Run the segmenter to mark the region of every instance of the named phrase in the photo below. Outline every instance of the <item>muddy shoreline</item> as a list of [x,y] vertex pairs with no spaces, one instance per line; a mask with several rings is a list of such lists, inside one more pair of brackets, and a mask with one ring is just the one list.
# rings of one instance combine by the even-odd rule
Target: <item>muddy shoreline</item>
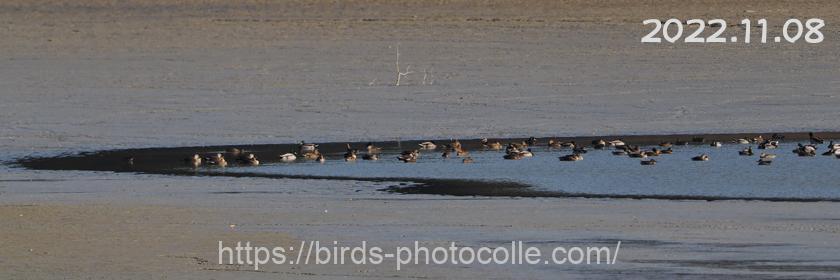
[[[62,170],[126,172],[142,174],[154,174],[178,176],[203,176],[254,177],[283,179],[349,180],[375,182],[404,182],[384,187],[381,191],[403,194],[424,194],[460,196],[513,197],[554,197],[577,198],[628,199],[699,200],[713,201],[722,200],[744,200],[810,202],[827,201],[836,203],[840,200],[823,198],[800,198],[693,196],[655,195],[623,195],[561,192],[537,190],[526,184],[507,181],[487,181],[467,179],[451,179],[368,177],[321,176],[226,172],[216,168],[200,168],[196,170],[184,169],[182,159],[196,153],[203,154],[223,152],[228,148],[239,148],[256,155],[264,163],[278,162],[276,155],[283,153],[296,151],[297,144],[235,145],[107,150],[51,157],[28,157],[17,160],[15,164],[28,169],[39,170]],[[588,144],[591,140],[602,139],[610,140],[620,139],[632,145],[654,145],[666,141],[686,141],[690,145],[704,145],[714,141],[730,142],[734,139],[755,137],[760,135],[767,138],[774,134],[782,135],[787,142],[808,141],[808,132],[780,132],[774,133],[683,134],[661,135],[620,135],[538,138],[538,145],[544,145],[550,139]],[[333,142],[319,144],[319,149],[326,155],[328,160],[340,160],[347,144],[361,149],[367,142]],[[377,146],[381,146],[386,153],[395,153],[405,149],[413,149],[418,143],[429,140],[409,140],[407,141],[392,141],[374,142]],[[480,139],[460,139],[461,144],[468,150],[481,149]],[[817,136],[826,139],[840,139],[840,132],[817,132]],[[499,139],[490,139],[504,143],[515,141],[522,141],[528,138],[515,138]],[[126,163],[126,157],[134,157],[134,164],[130,165]],[[451,139],[435,139],[436,143],[448,143]]]

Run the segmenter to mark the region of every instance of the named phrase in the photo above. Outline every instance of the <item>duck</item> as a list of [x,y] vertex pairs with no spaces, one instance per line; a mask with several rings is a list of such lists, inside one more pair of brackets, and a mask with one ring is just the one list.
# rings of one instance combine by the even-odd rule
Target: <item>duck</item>
[[650,159],[648,160],[644,160],[640,161],[640,164],[643,165],[655,165],[657,161],[654,159]]
[[357,150],[353,149],[349,150],[344,154],[344,157],[345,161],[355,161],[357,158]]
[[469,152],[466,150],[462,148],[459,148],[455,150],[456,154],[456,156],[460,157],[464,157],[469,155]]
[[768,159],[760,159],[757,161],[758,165],[768,165],[772,164],[772,161]]
[[518,142],[513,142],[509,143],[506,149],[506,151],[514,149],[519,151],[523,150],[527,148],[527,144],[523,141],[524,142],[516,143]]
[[596,139],[598,140],[593,140],[592,143],[594,149],[602,149],[606,148],[608,144],[607,143],[605,140],[601,139]]
[[532,147],[537,145],[537,140],[536,138],[532,136],[527,141],[526,139],[525,144],[528,146],[532,146]]
[[739,155],[746,156],[752,156],[754,154],[751,148],[752,147],[748,147],[744,149],[740,151],[739,150]]
[[451,141],[451,148],[455,150],[463,148],[462,147],[461,142],[459,140],[455,139]]
[[667,142],[662,142],[658,145],[661,147],[672,147],[673,145],[673,143],[669,142],[665,141]]
[[722,143],[719,141],[715,141],[711,143],[710,146],[713,147],[722,147]]
[[372,142],[368,142],[366,145],[367,153],[370,154],[377,154],[381,153],[382,149],[383,148],[375,146]]
[[572,149],[573,151],[573,153],[579,154],[583,154],[587,153],[586,147],[584,146],[576,146]]
[[672,148],[667,148],[669,149],[661,150],[660,149],[660,153],[663,154],[673,154],[673,152]]
[[744,138],[742,138],[734,140],[735,143],[742,144],[750,144],[750,141],[749,140]]
[[627,150],[622,149],[620,150],[616,150],[612,152],[613,155],[620,156],[628,155],[628,154]]
[[303,154],[314,151],[318,146],[317,144],[309,143],[305,143],[304,141],[300,141],[298,148],[299,153]]
[[296,160],[297,158],[297,156],[293,153],[285,153],[278,156],[279,159],[284,162],[291,162]]
[[379,158],[378,154],[374,153],[368,153],[364,155],[363,155],[362,159],[365,160],[374,160],[374,161],[379,159]]
[[692,157],[693,162],[694,161],[709,161],[710,159],[710,157],[706,154],[705,153],[694,157]]
[[760,159],[772,159],[776,158],[776,155],[774,154],[765,153],[761,153],[760,155]]
[[512,153],[517,153],[522,150],[522,147],[517,145],[514,143],[509,143],[506,148],[505,151],[505,152],[509,154]]
[[494,142],[490,142],[487,138],[482,138],[481,141],[482,148],[485,150],[493,150],[497,151],[502,149],[502,145],[499,141]]
[[205,158],[205,160],[210,161],[218,160],[219,159],[223,159],[223,155],[221,153],[217,153],[213,155]]
[[648,157],[646,153],[640,152],[632,152],[627,155],[631,158],[646,158]]
[[766,141],[762,141],[758,146],[759,149],[773,149],[778,148],[779,144],[779,141],[773,140],[764,140]]
[[319,150],[318,149],[314,149],[316,150],[304,153],[303,154],[303,158],[307,160],[315,160],[321,156],[321,154]]
[[583,156],[579,154],[576,153],[572,154],[559,157],[560,161],[579,161],[583,160]]
[[607,143],[611,146],[616,147],[621,147],[626,146],[626,143],[623,141],[619,139],[615,139],[615,140],[610,141]]
[[762,135],[758,135],[758,136],[752,138],[752,142],[755,143],[760,143],[764,142],[764,139]]
[[242,150],[238,148],[232,147],[225,149],[226,153],[227,153],[232,156],[235,157],[239,156],[242,152]]
[[548,141],[548,145],[549,149],[559,149],[563,147],[561,143],[560,142],[555,140],[556,139],[551,139]]
[[525,157],[533,157],[533,153],[530,148],[524,151],[520,151],[519,154],[520,156]]
[[809,132],[809,137],[811,144],[823,144],[824,142],[824,140],[815,136],[814,136],[813,132]]
[[815,156],[816,154],[816,146],[812,145],[803,145],[800,143],[797,148],[792,151],[800,156]]
[[195,167],[199,167],[202,163],[202,160],[199,154],[195,154],[191,157],[185,158],[184,160],[185,164],[186,164],[195,168]]
[[828,145],[827,148],[830,150],[836,150],[840,149],[840,144],[835,144],[832,139]]
[[405,163],[415,163],[417,160],[417,156],[413,155],[415,154],[410,154],[408,155],[402,155],[398,157],[398,161],[399,160]]
[[569,142],[562,142],[561,141],[560,146],[564,148],[569,148],[573,149],[577,147],[577,143],[576,145],[575,141],[571,141]]
[[657,156],[661,155],[661,151],[659,149],[655,148],[654,147],[651,151],[647,151],[643,153],[647,156]]
[[450,157],[450,151],[446,150],[442,153],[441,157],[445,159]]
[[217,154],[209,158],[208,162],[213,165],[216,165],[221,167],[225,167],[228,165],[225,159],[222,154],[218,153]]
[[423,149],[429,150],[433,150],[436,149],[437,145],[436,145],[435,141],[426,141],[428,142],[423,142],[418,145]]
[[416,162],[417,158],[421,155],[420,154],[418,150],[410,150],[406,151],[403,151],[399,157],[398,156],[398,160],[408,163],[412,162],[410,163]]
[[319,154],[318,158],[316,158],[316,162],[317,161],[321,163],[323,163],[327,160],[326,159],[323,154]]
[[256,166],[260,164],[259,160],[258,160],[254,154],[249,154],[243,158],[240,159],[240,162],[247,165]]
[[470,157],[465,157],[462,161],[462,163],[467,164],[472,163],[475,161]]
[[519,160],[523,158],[523,156],[518,152],[512,152],[510,153],[506,153],[503,157],[504,159],[509,160]]

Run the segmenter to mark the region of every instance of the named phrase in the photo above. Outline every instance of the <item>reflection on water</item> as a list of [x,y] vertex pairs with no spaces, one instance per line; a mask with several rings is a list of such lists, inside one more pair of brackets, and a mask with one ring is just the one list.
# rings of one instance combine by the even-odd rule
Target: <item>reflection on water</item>
[[[502,160],[503,152],[489,151],[471,151],[474,164],[463,164],[460,158],[443,159],[440,151],[424,151],[417,163],[403,163],[396,160],[397,154],[385,153],[379,161],[344,162],[338,155],[325,163],[310,161],[270,164],[254,167],[229,167],[228,172],[253,172],[294,175],[373,177],[451,178],[514,181],[528,184],[540,190],[594,194],[707,196],[757,198],[817,198],[840,199],[840,158],[818,155],[827,150],[825,145],[819,145],[820,151],[816,157],[800,157],[790,152],[796,147],[796,143],[782,143],[781,148],[769,150],[755,150],[756,156],[740,156],[737,151],[748,145],[729,144],[719,148],[707,146],[674,146],[674,154],[655,157],[658,162],[656,166],[644,166],[639,163],[640,159],[612,155],[610,150],[594,150],[584,155],[585,160],[576,162],[560,162],[558,156],[569,154],[568,150],[548,150],[542,147],[534,148],[535,157],[518,160]],[[759,166],[756,162],[760,152],[774,153],[778,156],[770,166]],[[692,157],[706,152],[712,159],[706,162],[690,161]]]

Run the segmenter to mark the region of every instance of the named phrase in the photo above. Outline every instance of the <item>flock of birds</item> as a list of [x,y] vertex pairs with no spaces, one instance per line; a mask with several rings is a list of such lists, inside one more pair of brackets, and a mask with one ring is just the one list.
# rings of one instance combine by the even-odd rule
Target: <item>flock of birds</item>
[[[627,156],[633,158],[641,158],[640,165],[654,165],[658,162],[652,157],[673,153],[672,146],[687,145],[687,141],[663,142],[656,147],[649,149],[643,149],[639,146],[629,145],[621,140],[610,140],[599,139],[591,142],[591,148],[599,150],[613,149],[612,154],[618,156]],[[403,151],[396,159],[406,163],[418,162],[421,151],[431,151],[440,150],[442,158],[459,157],[463,163],[471,163],[475,161],[457,139],[445,144],[438,144],[433,141],[422,142],[417,149]],[[481,140],[481,149],[487,151],[504,151],[503,159],[510,160],[517,160],[535,156],[531,148],[538,146],[538,140],[531,136],[528,140],[503,144],[497,141],[492,142],[485,138]],[[278,159],[283,162],[291,162],[301,159],[325,162],[326,158],[319,150],[317,144],[300,141],[296,152],[279,154]],[[588,149],[586,145],[579,144],[574,141],[562,142],[552,139],[547,142],[548,149],[571,150],[569,154],[558,157],[562,161],[579,161],[584,159],[583,155],[587,153]],[[343,156],[344,161],[355,161],[360,158],[364,160],[379,160],[383,149],[376,146],[372,143],[368,143],[360,157],[360,151],[347,144],[347,149]],[[196,168],[204,164],[224,167],[229,165],[224,155],[220,152],[210,156],[203,157],[197,154],[183,160],[185,164]],[[757,143],[757,149],[766,150],[778,148],[780,142],[785,137],[774,133],[769,139],[759,136],[749,139],[735,139],[734,143],[751,145]],[[825,141],[809,133],[810,144],[800,144],[792,152],[802,157],[817,156],[818,144],[824,144]],[[236,148],[230,148],[225,151],[228,156],[236,158],[236,162],[242,165],[255,166],[261,164],[255,155]],[[759,154],[758,165],[770,165],[777,155],[765,152]],[[835,155],[840,160],[840,145],[831,141],[828,145],[828,151],[821,154],[827,156]],[[690,158],[694,161],[707,161],[712,160],[708,154],[704,153]],[[754,156],[753,146],[749,146],[738,152],[742,156]],[[723,142],[713,141],[711,147],[721,147]]]

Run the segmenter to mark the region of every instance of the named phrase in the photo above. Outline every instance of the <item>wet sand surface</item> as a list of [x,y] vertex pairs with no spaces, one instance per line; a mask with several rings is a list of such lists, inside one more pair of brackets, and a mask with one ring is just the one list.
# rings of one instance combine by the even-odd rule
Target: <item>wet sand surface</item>
[[[664,1],[644,6],[635,1],[491,1],[478,4],[461,1],[262,2],[192,1],[43,1],[0,2],[0,137],[0,160],[10,164],[21,158],[115,149],[309,142],[351,142],[490,137],[568,137],[584,135],[635,135],[764,132],[838,131],[836,107],[840,66],[836,53],[840,5],[832,1]],[[432,195],[403,195],[378,191],[394,182],[166,176],[89,171],[28,170],[6,164],[0,168],[0,278],[21,279],[89,278],[127,279],[146,278],[204,279],[215,278],[273,279],[388,278],[705,278],[814,278],[830,278],[838,275],[839,204],[830,202],[694,201],[557,198],[456,197]],[[217,241],[251,240],[273,246],[313,239],[353,243],[364,240],[385,246],[408,245],[413,239],[439,245],[454,241],[473,246],[497,246],[511,240],[532,241],[540,246],[623,244],[616,266],[410,266],[398,272],[391,266],[314,266],[270,265],[258,273],[247,267],[216,265]],[[766,18],[777,30],[786,18],[824,18],[828,39],[820,44],[641,45],[638,40],[650,30],[640,24],[645,18],[723,18],[733,24],[744,18]],[[401,65],[415,71],[394,88],[396,45],[401,51]]]

